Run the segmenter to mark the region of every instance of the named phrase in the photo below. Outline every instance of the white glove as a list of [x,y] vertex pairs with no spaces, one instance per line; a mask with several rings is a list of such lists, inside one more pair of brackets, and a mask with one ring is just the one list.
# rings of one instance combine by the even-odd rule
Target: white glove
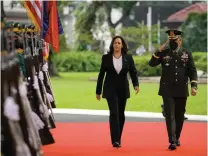
[[48,63],[47,62],[43,65],[42,70],[46,72],[47,70],[48,72]]
[[43,128],[44,128],[45,125],[44,124],[37,114],[34,112],[33,111],[31,115],[32,115],[33,122],[35,123],[35,127],[39,130]]
[[48,93],[46,93],[47,97],[50,102],[53,102],[54,100],[52,95]]
[[14,97],[9,97],[11,96],[7,97],[4,103],[4,115],[9,119],[15,121],[19,121],[20,119],[19,111],[19,107],[15,102],[13,98]]
[[49,112],[47,106],[44,104],[43,104],[39,106],[40,112],[46,115],[44,116],[48,118],[49,116]]
[[34,84],[33,85],[34,89],[37,89],[35,90],[39,89],[39,85],[37,76],[34,76]]
[[41,70],[39,73],[39,78],[42,82],[44,79],[43,72]]
[[24,82],[20,84],[19,87],[19,92],[22,97],[26,97],[27,96],[27,92],[26,83]]

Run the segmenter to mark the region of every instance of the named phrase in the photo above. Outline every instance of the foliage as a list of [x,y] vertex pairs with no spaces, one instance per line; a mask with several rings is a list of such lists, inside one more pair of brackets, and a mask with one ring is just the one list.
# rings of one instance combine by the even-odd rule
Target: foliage
[[71,72],[69,71],[78,72],[87,72],[98,71],[100,67],[101,55],[98,54],[94,52],[90,52],[84,51],[86,52],[64,52],[57,55],[54,55],[53,60],[53,62],[60,72]]
[[154,68],[150,67],[149,65],[149,61],[151,57],[151,55],[147,55],[145,56],[134,56],[134,60],[136,67],[136,68],[138,72],[139,76],[157,76],[161,75],[161,70],[160,65]]
[[[75,29],[77,33],[77,51],[81,51],[89,49],[87,48],[90,43],[91,47],[96,42],[95,40],[102,42],[101,39],[98,39],[97,36],[93,36],[97,31],[100,32],[106,32],[106,25],[103,31],[101,27],[106,20],[108,24],[107,27],[115,29],[118,25],[119,24],[123,22],[126,17],[130,14],[132,8],[136,3],[136,1],[131,2],[121,1],[94,1],[89,3],[85,2],[79,3],[78,7],[74,13],[77,19],[75,25]],[[122,17],[115,23],[113,23],[111,17],[111,13],[113,8],[121,8],[122,12]],[[88,36],[88,37],[91,42],[87,43],[88,40],[86,40],[82,38],[83,35]],[[111,36],[115,33],[111,32]],[[99,43],[95,44],[97,45],[98,44],[99,46]]]
[[[83,1],[79,3],[78,8],[75,12],[76,18],[77,20],[75,26],[78,33],[77,37],[78,36],[81,35],[85,33],[90,36],[92,41],[95,39],[99,42],[103,41],[104,39],[103,32],[110,32],[111,37],[121,33],[116,32],[117,26],[126,22],[123,22],[130,19],[130,15],[132,15],[136,16],[135,13],[135,9],[138,9],[150,6],[157,9],[158,8],[165,8],[170,6],[170,5],[175,7],[182,8],[190,4],[187,2],[182,2],[178,3],[172,2],[166,3],[162,2],[138,1],[97,1],[83,2]],[[119,9],[121,12],[122,16],[117,21],[113,21],[112,17],[112,13],[113,9]],[[87,48],[87,43],[79,40],[82,37],[78,37],[77,44],[81,44],[85,49],[81,48],[80,50],[86,50]],[[91,35],[89,34],[94,34],[98,31],[103,36],[98,39],[97,35]],[[157,38],[153,36],[153,43],[157,41]],[[105,24],[104,29],[101,27]],[[162,13],[164,12],[159,12]]]
[[[86,52],[63,52],[59,54],[55,55],[54,53],[53,57],[53,61],[54,65],[58,68],[59,72],[98,72],[100,68],[101,58],[102,55],[98,54],[99,53],[84,51]],[[161,74],[161,69],[160,65],[157,67],[153,68],[149,66],[149,61],[151,57],[150,53],[145,54],[147,55],[137,56],[133,56],[138,73],[141,76],[160,76]],[[193,54],[193,58],[195,62],[197,69],[206,72],[207,70],[207,60],[206,53],[200,52],[194,52]]]
[[77,33],[77,42],[76,49],[79,51],[84,51],[88,49],[88,45],[93,43],[92,42],[94,41],[92,31],[91,33],[94,23],[95,25],[96,15],[95,13],[96,7],[99,9],[99,2],[92,3],[90,4],[86,2],[83,2],[79,4],[78,7],[74,13],[77,18],[76,21],[75,25],[75,29]]
[[64,34],[63,35],[59,35],[59,39],[60,49],[59,50],[60,52],[69,51],[69,49],[66,43],[66,40]]
[[[136,49],[140,46],[144,45],[145,49],[148,49],[149,38],[148,37],[149,31],[147,26],[139,23],[138,22],[136,27],[126,27],[122,28],[121,35],[129,42],[127,43],[133,44],[130,49],[130,53],[135,53]],[[153,25],[155,26],[152,26],[152,32],[151,30],[152,38],[154,41],[156,37],[157,39],[157,25]],[[157,45],[152,44],[155,46]]]
[[194,62],[195,60],[195,64],[197,68],[198,69],[204,71],[202,72],[207,72],[207,53],[203,52],[194,52],[192,53],[193,57]]
[[182,30],[184,33],[184,44],[187,49],[191,51],[206,51],[207,53],[207,12],[205,13],[190,13],[187,19],[182,26]]
[[[98,22],[101,22],[101,25],[107,18],[108,24],[109,26],[115,28],[119,23],[123,22],[124,18],[130,14],[131,10],[136,3],[136,1],[131,2],[131,1],[125,2],[127,1],[94,1],[90,3],[84,2],[80,3],[77,10],[76,9],[75,15],[77,16],[76,27],[75,25],[77,31],[83,32],[87,32],[91,31],[92,28],[96,21],[96,19],[100,21]],[[111,12],[113,8],[122,8],[122,12],[123,14],[121,18],[115,23],[112,22],[111,16]],[[103,16],[107,15],[106,16],[106,17]],[[105,11],[105,15],[104,13]]]

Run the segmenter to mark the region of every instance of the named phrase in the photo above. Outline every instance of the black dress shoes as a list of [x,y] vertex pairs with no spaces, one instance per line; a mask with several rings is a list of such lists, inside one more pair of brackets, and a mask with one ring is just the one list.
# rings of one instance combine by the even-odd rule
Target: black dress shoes
[[113,143],[113,147],[120,148],[121,146],[118,142],[114,142],[116,143]]
[[184,116],[184,120],[188,120],[188,118]]
[[180,146],[180,141],[178,140],[174,143],[176,143],[176,146]]
[[176,148],[176,144],[170,144],[168,148],[168,149],[173,150],[177,149]]

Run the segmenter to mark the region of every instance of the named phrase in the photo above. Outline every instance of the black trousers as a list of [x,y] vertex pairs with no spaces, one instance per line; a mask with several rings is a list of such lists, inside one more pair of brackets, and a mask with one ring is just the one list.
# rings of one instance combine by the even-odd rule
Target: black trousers
[[125,112],[126,103],[127,99],[126,98],[122,98],[122,96],[114,96],[116,97],[106,98],[106,100],[107,100],[110,113],[109,119],[110,127],[111,140],[112,144],[116,142],[122,143],[121,142],[121,138],[124,125],[125,121],[125,117],[124,110]]
[[180,138],[181,133],[183,126],[184,120],[184,116],[186,109],[185,110],[186,105],[187,97],[176,98],[170,97],[163,97],[164,107],[164,111],[166,115],[165,117],[167,130],[169,139],[169,143],[173,143]]

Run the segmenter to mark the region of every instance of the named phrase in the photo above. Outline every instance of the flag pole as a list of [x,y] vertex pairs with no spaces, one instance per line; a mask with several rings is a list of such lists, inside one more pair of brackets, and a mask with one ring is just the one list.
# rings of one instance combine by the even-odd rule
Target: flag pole
[[41,32],[40,30],[41,39],[43,39],[43,19],[44,7],[44,3],[43,5],[44,1],[41,1],[41,12],[42,10],[41,17]]

